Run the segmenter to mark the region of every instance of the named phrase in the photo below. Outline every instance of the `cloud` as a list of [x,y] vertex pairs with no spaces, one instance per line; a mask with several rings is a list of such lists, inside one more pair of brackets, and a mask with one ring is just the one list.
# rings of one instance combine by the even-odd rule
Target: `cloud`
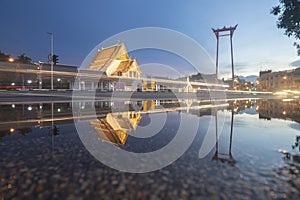
[[293,62],[289,65],[296,67],[300,67],[300,60],[297,60]]
[[[235,75],[257,75],[259,71],[259,69],[257,69],[256,64],[248,62],[236,62],[235,64],[234,62],[234,67]],[[224,67],[220,66],[219,68],[219,72],[222,77],[231,77],[232,70],[231,68],[231,64],[228,64]]]

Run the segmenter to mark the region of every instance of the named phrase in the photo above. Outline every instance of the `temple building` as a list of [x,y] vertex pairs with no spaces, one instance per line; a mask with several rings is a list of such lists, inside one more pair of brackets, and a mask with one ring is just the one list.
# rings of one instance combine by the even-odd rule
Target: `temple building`
[[95,70],[104,71],[108,77],[115,76],[122,77],[139,78],[141,74],[140,68],[139,68],[137,64],[136,59],[131,59],[128,54],[126,49],[124,43],[120,44],[118,44],[105,48],[99,49],[98,52],[91,63],[88,68],[88,70]]
[[[118,44],[112,46],[104,48],[99,49],[94,58],[86,70],[80,70],[79,77],[80,75],[80,83],[77,89],[84,90],[95,90],[97,89],[101,91],[113,91],[117,90],[126,91],[130,91],[137,90],[137,87],[142,87],[142,83],[136,83],[136,79],[139,79],[141,75],[141,71],[137,63],[136,59],[130,58],[126,49],[124,43]],[[93,75],[95,75],[93,79]],[[122,80],[119,79],[122,78]]]

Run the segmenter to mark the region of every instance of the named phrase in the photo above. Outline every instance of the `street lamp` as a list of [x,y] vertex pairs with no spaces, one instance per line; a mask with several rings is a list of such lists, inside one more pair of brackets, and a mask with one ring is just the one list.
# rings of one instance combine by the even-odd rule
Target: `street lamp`
[[8,60],[10,62],[14,62],[14,59],[10,57]]
[[51,50],[51,54],[50,58],[52,59],[50,59],[51,65],[51,90],[53,90],[53,54],[54,56],[53,51],[54,51],[53,48],[53,32],[46,32],[50,35],[51,39],[51,43],[50,46]]

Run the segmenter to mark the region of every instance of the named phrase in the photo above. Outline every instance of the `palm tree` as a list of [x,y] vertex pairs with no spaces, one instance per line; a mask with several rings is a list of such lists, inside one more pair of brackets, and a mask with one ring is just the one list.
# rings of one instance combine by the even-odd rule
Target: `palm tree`
[[24,53],[20,55],[19,55],[16,61],[20,63],[28,64],[32,64],[32,59],[25,55],[27,54]]

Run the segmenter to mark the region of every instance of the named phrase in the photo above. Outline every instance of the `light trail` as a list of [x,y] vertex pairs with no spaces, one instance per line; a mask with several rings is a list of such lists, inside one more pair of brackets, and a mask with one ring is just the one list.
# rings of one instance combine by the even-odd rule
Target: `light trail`
[[[91,73],[81,72],[71,72],[53,71],[54,76],[55,75],[62,76],[68,76],[84,78],[102,79],[107,80],[116,80],[121,81],[119,80],[136,81],[153,81],[157,83],[162,83],[175,84],[182,85],[186,86],[189,82],[191,85],[200,86],[213,87],[217,87],[228,88],[229,86],[230,85],[217,84],[213,83],[195,82],[191,82],[175,80],[166,79],[150,78],[145,78],[125,77],[121,77],[107,76],[103,73],[105,72],[98,71],[91,71]],[[46,70],[25,69],[0,69],[1,72],[22,73],[36,74],[43,75],[47,75],[51,76],[52,71]],[[98,74],[94,74],[92,73],[97,73],[98,72]]]

